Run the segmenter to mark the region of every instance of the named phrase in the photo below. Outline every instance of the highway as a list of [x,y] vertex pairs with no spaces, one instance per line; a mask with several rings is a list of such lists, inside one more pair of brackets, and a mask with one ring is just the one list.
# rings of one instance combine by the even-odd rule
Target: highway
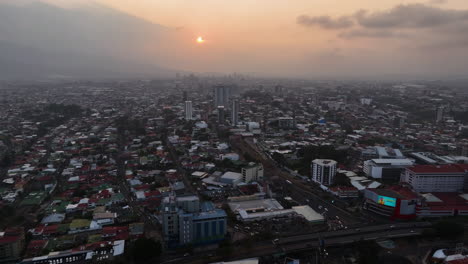
[[370,226],[360,229],[345,230],[304,235],[287,237],[279,239],[279,242],[262,242],[256,243],[252,248],[245,248],[241,246],[233,248],[233,255],[224,259],[216,255],[216,250],[200,252],[190,256],[185,257],[175,256],[164,261],[161,263],[206,263],[207,256],[214,256],[209,258],[209,262],[219,261],[223,260],[228,261],[255,257],[268,256],[279,253],[295,253],[308,250],[316,250],[319,246],[319,238],[324,240],[325,247],[335,247],[362,241],[368,241],[380,239],[391,239],[404,237],[417,236],[421,235],[424,229],[431,224],[422,222],[408,224],[407,223],[392,225],[386,225]]

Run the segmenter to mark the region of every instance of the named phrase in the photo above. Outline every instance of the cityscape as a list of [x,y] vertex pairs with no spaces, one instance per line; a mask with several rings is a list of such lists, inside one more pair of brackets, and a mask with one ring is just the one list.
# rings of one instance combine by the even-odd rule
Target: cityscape
[[[93,45],[93,35],[81,33],[82,29],[99,32],[100,26],[113,21],[112,34],[123,34],[100,43],[112,50],[128,37],[122,21],[142,30],[130,36],[138,39],[153,23],[139,21],[136,15],[123,15],[124,1],[75,2],[92,4],[95,12],[81,21],[84,11],[67,2],[30,0],[23,3],[0,3],[0,263],[43,264],[77,263],[248,264],[468,264],[468,79],[461,66],[440,61],[441,77],[428,70],[435,65],[411,64],[424,71],[406,72],[376,71],[364,75],[356,68],[344,73],[338,65],[335,73],[309,74],[301,67],[295,76],[285,69],[284,75],[268,70],[229,71],[224,68],[238,51],[227,45],[222,52],[226,57],[215,64],[211,57],[191,57],[177,43],[181,58],[187,56],[200,65],[200,70],[185,70],[169,61],[156,67],[140,60],[136,53],[127,54],[123,46],[120,52],[136,59],[123,65],[122,57],[105,61],[106,49],[97,49],[91,60],[70,51],[73,56],[57,62],[62,53],[61,42],[40,56],[21,45],[20,40],[38,39],[30,44],[46,47],[49,40],[59,40],[57,28],[64,27],[63,38],[78,35]],[[360,11],[353,15],[339,17],[300,15],[292,22],[295,26],[328,30],[350,30],[358,25],[363,28],[402,26],[406,30],[423,29],[465,23],[468,17],[468,6],[454,0],[401,4],[388,11]],[[34,36],[34,23],[15,24],[18,18],[35,17],[47,8],[47,15],[37,20],[38,29],[46,16],[49,20],[41,30],[45,37]],[[189,43],[197,49],[214,45],[216,35],[192,34]],[[377,31],[359,32],[386,39],[397,32],[383,36]],[[279,12],[284,4],[273,4],[269,12]],[[255,55],[238,53],[240,61]],[[1,25],[3,21],[12,21],[11,30]],[[100,4],[112,4],[122,9],[108,9]],[[173,51],[164,50],[180,64]],[[72,42],[64,42],[64,48],[74,48]],[[231,12],[248,12],[237,6]],[[409,14],[400,21],[395,16]],[[294,62],[285,60],[284,68]],[[85,45],[77,40],[76,48]],[[167,8],[161,1],[157,7]]]

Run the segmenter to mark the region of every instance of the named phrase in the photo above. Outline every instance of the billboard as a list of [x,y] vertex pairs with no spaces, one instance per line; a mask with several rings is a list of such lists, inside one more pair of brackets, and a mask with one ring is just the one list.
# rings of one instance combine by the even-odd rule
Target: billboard
[[387,197],[385,196],[381,196],[379,195],[377,200],[378,204],[384,205],[392,207],[396,207],[396,198]]

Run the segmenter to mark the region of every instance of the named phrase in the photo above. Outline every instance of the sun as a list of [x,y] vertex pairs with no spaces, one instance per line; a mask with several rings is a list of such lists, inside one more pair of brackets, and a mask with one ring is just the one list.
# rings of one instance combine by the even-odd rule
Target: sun
[[204,38],[200,36],[196,39],[197,43],[202,43],[206,41],[203,39]]

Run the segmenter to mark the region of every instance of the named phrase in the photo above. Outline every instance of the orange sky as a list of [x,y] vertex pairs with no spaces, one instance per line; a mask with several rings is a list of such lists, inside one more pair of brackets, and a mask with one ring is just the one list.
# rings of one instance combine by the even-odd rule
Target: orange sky
[[[352,58],[356,50],[363,49],[369,54],[376,52],[369,60],[379,57],[384,60],[393,58],[389,54],[408,44],[391,38],[384,42],[374,39],[359,39],[353,40],[338,38],[336,30],[325,30],[318,27],[306,27],[298,25],[296,18],[301,15],[318,16],[327,15],[332,17],[355,14],[358,10],[381,11],[389,10],[399,4],[421,3],[438,8],[468,10],[468,0],[449,0],[435,4],[435,0],[289,0],[96,0],[101,3],[167,27],[179,28],[182,33],[180,53],[170,66],[189,70],[208,71],[228,71],[277,73],[286,72],[291,75],[307,66],[306,61],[324,59],[310,67],[320,68],[322,64],[331,61],[326,56],[344,55],[348,57],[346,63],[340,63],[339,67],[347,68],[355,62],[357,58]],[[46,0],[60,5],[81,4],[87,0]],[[199,34],[207,40],[203,45],[197,45],[195,39]],[[383,71],[398,69],[399,65],[395,63],[386,68],[382,66]],[[334,61],[326,67],[334,68]],[[375,67],[369,64],[369,69]]]

